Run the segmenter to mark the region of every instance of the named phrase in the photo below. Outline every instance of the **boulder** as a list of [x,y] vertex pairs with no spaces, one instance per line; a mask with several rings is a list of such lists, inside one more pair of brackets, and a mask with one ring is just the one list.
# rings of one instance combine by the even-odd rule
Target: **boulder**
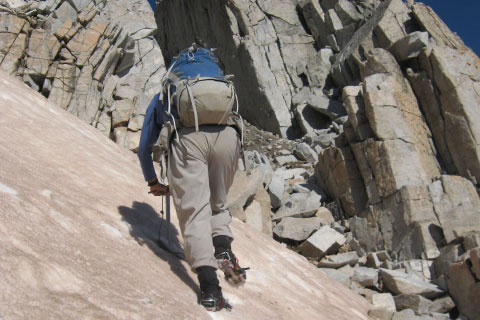
[[56,32],[61,28],[66,26],[67,24],[71,25],[73,21],[76,21],[78,17],[78,13],[76,9],[68,2],[63,2],[55,11],[56,19],[52,19],[50,16],[51,24],[51,31],[55,33]]
[[374,137],[374,134],[368,122],[365,112],[365,106],[362,94],[362,86],[347,86],[343,88],[342,96],[342,100],[346,109],[348,116],[349,123],[351,124],[356,135],[356,136],[349,139],[351,142],[355,142],[358,140],[365,140]]
[[317,265],[318,267],[327,268],[332,268],[337,269],[343,266],[348,265],[355,265],[358,261],[358,256],[356,252],[355,251],[351,251],[351,252],[342,253],[335,255],[327,256],[321,259]]
[[253,200],[244,208],[245,222],[250,225],[256,230],[264,233],[272,237],[272,232],[271,209],[270,198],[267,191],[264,189],[262,185],[259,185],[257,191],[254,196]]
[[278,168],[274,173],[284,180],[293,179],[301,179],[303,180],[304,178],[308,173],[306,169],[302,168],[291,168],[293,169]]
[[346,238],[341,234],[334,230],[328,226],[321,226],[318,230],[299,246],[299,251],[305,256],[315,258],[321,258],[328,254],[336,253],[341,246],[346,242]]
[[317,194],[322,196],[322,198],[326,198],[326,197],[322,189],[315,183],[307,180],[307,182],[297,182],[292,184],[291,187],[294,192],[299,193],[307,193],[314,192]]
[[296,106],[303,105],[307,102],[309,95],[310,97],[311,91],[310,87],[304,86],[306,87],[301,88],[292,98],[292,104]]
[[[261,229],[260,231],[267,235],[271,237],[273,236],[272,227],[272,222],[271,218],[272,214],[271,207],[271,202],[270,197],[268,193],[264,188],[262,184],[258,186],[254,199],[260,206],[260,210],[261,216],[260,218],[256,218],[259,222],[261,219]],[[247,220],[248,222],[248,215],[246,212]]]
[[480,280],[480,247],[478,247],[473,249],[472,249],[468,252],[470,252],[470,260],[472,264],[472,271],[475,276],[477,280]]
[[377,320],[392,320],[393,314],[395,314],[391,311],[390,311],[383,309],[370,309],[368,313],[369,317],[374,319]]
[[352,238],[348,240],[348,245],[352,250],[356,251],[360,258],[365,256],[365,252],[361,246],[358,240],[353,237]]
[[384,310],[392,312],[396,312],[396,305],[394,299],[394,297],[389,293],[377,293],[368,298],[376,310],[377,309]]
[[418,57],[423,49],[428,46],[429,42],[429,37],[428,32],[423,32],[417,31],[409,34],[403,38],[399,39],[393,44],[389,50],[396,57],[397,61],[401,62],[409,59]]
[[308,238],[311,234],[320,228],[321,224],[320,219],[315,217],[309,218],[300,218],[286,217],[279,223],[273,228],[273,232],[278,238],[288,240],[299,241],[303,241]]
[[246,223],[250,225],[254,229],[260,232],[262,232],[263,227],[262,210],[260,203],[255,200],[251,200],[253,201],[246,207],[244,211],[246,218]]
[[259,186],[263,183],[264,179],[264,173],[259,169],[254,169],[249,176],[246,171],[237,171],[235,175],[233,183],[227,196],[227,206],[231,212],[233,216],[245,221],[246,219],[243,209],[248,200],[252,200],[257,192]]
[[282,200],[284,191],[284,181],[282,178],[275,174],[273,174],[272,177],[271,181],[268,187],[268,191],[270,196],[272,208],[275,209],[279,208],[281,205]]
[[308,106],[333,120],[344,115],[346,115],[346,111],[343,105],[340,101],[330,99],[327,97],[322,95],[312,94],[308,99],[307,104]]
[[323,115],[316,111],[305,103],[298,105],[295,109],[295,118],[298,122],[301,129],[304,134],[314,134],[315,130],[318,130],[328,126],[329,118]]
[[438,297],[443,294],[443,290],[442,290],[437,286],[423,280],[413,275],[409,275],[403,272],[395,270],[389,270],[381,268],[380,273],[382,280],[387,289],[397,295],[400,294],[416,294],[421,295],[426,298],[434,298]]
[[327,27],[328,27],[331,34],[336,34],[343,29],[343,25],[342,22],[338,16],[336,11],[333,9],[327,9],[325,16]]
[[[258,151],[254,150],[253,151],[245,150],[244,153],[244,158],[245,166],[247,171],[251,171],[254,169],[258,169],[261,173],[264,178],[264,183],[268,184],[272,174],[272,169],[268,157],[264,154]],[[292,154],[289,151],[288,154]]]
[[330,225],[335,221],[332,214],[328,208],[324,207],[320,207],[315,214],[315,216],[321,219],[322,223],[322,225]]
[[447,296],[439,298],[433,301],[430,307],[429,308],[429,312],[442,313],[447,313],[455,307],[455,305],[451,297],[447,295]]
[[404,2],[400,0],[392,0],[388,8],[384,15],[376,27],[374,33],[378,40],[379,45],[384,48],[388,48],[394,43],[398,40],[404,37],[407,33],[405,29],[405,26],[410,19],[410,11]]
[[410,309],[414,310],[417,315],[428,314],[432,305],[432,301],[429,300],[420,295],[412,294],[400,294],[394,297],[396,307],[398,311],[406,309]]
[[[308,61],[306,67],[306,71],[308,82],[310,87],[321,88],[326,87],[326,82],[330,72],[331,64],[330,59],[333,54],[332,49],[328,48],[322,48],[315,54],[308,57]],[[308,96],[306,100],[301,99],[303,103],[308,101]]]
[[480,247],[480,231],[473,231],[471,232],[467,232],[463,237],[463,246],[467,251],[474,248],[479,247]]
[[349,287],[351,283],[350,278],[347,274],[338,270],[329,268],[323,268],[325,269],[321,269],[328,277],[340,283],[341,283],[347,287]]
[[441,225],[445,239],[449,243],[473,232],[478,232],[480,229],[480,198],[473,184],[468,180],[460,176],[442,175],[441,180],[435,182],[429,187],[433,202],[435,213]]
[[[369,221],[365,218],[362,218],[357,216],[349,219],[348,221],[354,237],[358,242],[362,251],[375,251],[383,249],[382,239],[382,235],[379,230],[377,223]],[[374,266],[378,265],[375,262]]]
[[[325,47],[328,43],[327,37],[329,34],[328,28],[326,22],[324,10],[323,10],[318,1],[301,1],[300,5],[302,9],[303,16],[305,17],[306,23],[311,31],[314,38],[319,47]],[[333,6],[327,9],[331,9]]]
[[434,261],[433,265],[435,272],[436,276],[439,277],[444,276],[442,277],[448,278],[448,271],[451,264],[460,261],[460,257],[463,253],[461,245],[457,244],[450,244],[440,249],[440,254]]
[[56,37],[45,30],[41,29],[34,29],[29,39],[28,46],[26,53],[26,67],[24,71],[24,78],[28,78],[34,80],[30,84],[41,86],[50,66],[57,55],[61,47],[60,43]]
[[298,158],[293,155],[282,155],[274,157],[276,162],[277,162],[279,166],[284,166],[285,164],[298,162],[299,160]]
[[342,22],[342,24],[346,26],[347,25],[354,24],[363,19],[363,17],[357,9],[353,2],[352,2],[345,0],[339,0],[335,5],[335,11]]
[[273,221],[279,221],[287,217],[292,217],[305,218],[314,216],[317,211],[321,205],[322,196],[318,194],[314,191],[307,193],[295,193],[291,195],[286,199],[278,210],[272,218]]
[[318,159],[318,155],[308,144],[304,143],[300,143],[295,146],[294,154],[298,159],[309,162],[313,164],[315,164],[316,163]]
[[[417,318],[414,311],[410,309],[406,309],[399,312],[395,312],[391,320],[421,320]],[[426,320],[428,319],[423,319]]]
[[356,282],[365,287],[376,287],[378,283],[379,277],[379,273],[378,269],[363,267],[359,266],[354,268],[354,273],[352,279],[352,281]]
[[427,281],[429,281],[432,279],[431,270],[432,266],[432,262],[427,260],[415,259],[410,260],[405,260],[394,264],[393,269],[400,269],[404,270],[408,274],[414,275]]
[[452,297],[460,313],[471,319],[479,319],[480,311],[480,279],[477,279],[472,269],[472,258],[477,261],[476,263],[478,267],[478,250],[472,249],[469,253],[469,259],[466,261],[459,262],[451,264],[449,270],[448,283],[447,281],[450,296]]
[[366,267],[375,268],[377,269],[380,268],[383,262],[388,261],[392,261],[391,257],[390,256],[387,252],[388,251],[380,251],[376,252],[369,252],[367,255]]

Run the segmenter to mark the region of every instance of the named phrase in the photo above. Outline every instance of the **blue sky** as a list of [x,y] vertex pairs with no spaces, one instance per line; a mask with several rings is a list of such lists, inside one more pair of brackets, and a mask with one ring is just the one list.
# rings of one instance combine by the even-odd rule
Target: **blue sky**
[[155,10],[156,4],[155,0],[148,0],[149,3],[153,10]]
[[448,0],[419,0],[415,2],[421,2],[433,8],[433,9],[448,26],[451,30],[459,35],[467,46],[471,48],[477,55],[480,55],[480,0],[462,0],[458,1]]

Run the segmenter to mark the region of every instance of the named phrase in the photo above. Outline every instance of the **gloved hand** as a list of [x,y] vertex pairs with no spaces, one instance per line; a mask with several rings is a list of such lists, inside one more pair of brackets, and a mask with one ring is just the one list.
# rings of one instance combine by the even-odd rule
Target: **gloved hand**
[[149,193],[154,194],[152,195],[157,196],[170,195],[168,186],[160,183],[157,178],[155,178],[149,181],[148,180],[148,185],[150,188],[150,189]]

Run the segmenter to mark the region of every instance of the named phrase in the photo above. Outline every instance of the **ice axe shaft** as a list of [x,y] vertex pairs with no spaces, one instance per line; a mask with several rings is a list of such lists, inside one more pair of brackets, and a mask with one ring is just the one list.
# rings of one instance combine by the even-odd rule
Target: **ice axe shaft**
[[166,215],[168,223],[167,228],[167,239],[170,243],[170,220],[170,196],[168,193],[165,197],[166,207]]
[[[158,244],[163,248],[176,256],[180,259],[185,259],[185,256],[183,250],[179,245],[175,243],[170,240],[170,232],[171,226],[170,217],[171,219],[170,213],[171,209],[170,202],[170,195],[166,194],[165,197],[165,201],[166,221],[163,218],[164,211],[163,210],[163,198],[162,201],[162,208],[161,212],[162,214],[162,218],[159,231],[159,235]],[[166,222],[166,234],[163,237],[162,235],[163,224]]]

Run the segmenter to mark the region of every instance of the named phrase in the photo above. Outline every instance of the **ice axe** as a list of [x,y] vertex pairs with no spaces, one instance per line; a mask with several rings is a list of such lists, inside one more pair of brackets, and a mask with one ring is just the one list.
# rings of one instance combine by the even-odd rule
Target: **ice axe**
[[[184,253],[182,248],[177,243],[170,241],[170,231],[171,227],[170,216],[170,195],[166,194],[162,199],[161,218],[162,218],[160,224],[158,241],[158,245],[162,248],[178,257],[180,259],[185,259]],[[165,219],[165,211],[166,211],[166,228],[165,232],[161,229],[165,229],[163,227]],[[164,204],[164,197],[165,199],[165,206]],[[164,207],[166,208],[164,212]]]

